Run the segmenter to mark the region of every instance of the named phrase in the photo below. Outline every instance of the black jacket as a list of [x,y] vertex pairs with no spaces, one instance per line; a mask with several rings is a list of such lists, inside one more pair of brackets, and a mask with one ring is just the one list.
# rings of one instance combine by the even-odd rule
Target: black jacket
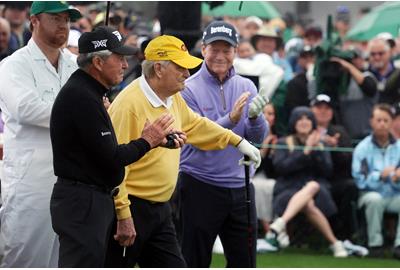
[[150,145],[143,139],[139,139],[126,144],[118,145],[111,121],[103,103],[102,98],[108,89],[101,84],[87,73],[79,69],[73,73],[56,98],[52,111],[50,123],[50,133],[53,151],[53,159],[55,175],[61,177],[107,188],[112,188],[120,184],[124,177],[124,166],[137,161],[150,150]]

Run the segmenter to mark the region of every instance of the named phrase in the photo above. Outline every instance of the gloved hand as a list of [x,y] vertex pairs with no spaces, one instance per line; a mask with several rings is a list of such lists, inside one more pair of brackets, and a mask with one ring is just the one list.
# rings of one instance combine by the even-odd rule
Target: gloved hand
[[262,113],[264,108],[269,101],[269,100],[266,96],[266,92],[262,87],[259,91],[259,92],[252,100],[249,106],[248,114],[248,118],[253,118],[257,117],[260,113]]
[[249,166],[252,163],[254,163],[255,170],[256,169],[260,166],[261,162],[261,157],[259,149],[258,149],[249,143],[247,140],[243,139],[242,140],[238,145],[237,147],[240,152],[249,157],[250,161],[244,161],[244,159],[243,157],[240,161],[239,159],[239,165],[240,165],[244,164]]

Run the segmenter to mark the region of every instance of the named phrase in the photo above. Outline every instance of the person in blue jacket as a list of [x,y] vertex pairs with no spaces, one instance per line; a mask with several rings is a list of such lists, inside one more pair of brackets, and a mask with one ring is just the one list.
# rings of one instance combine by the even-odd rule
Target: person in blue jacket
[[[353,154],[352,169],[352,174],[360,191],[358,206],[364,208],[367,226],[368,245],[372,256],[376,256],[383,255],[383,247],[384,241],[382,233],[382,229],[383,215],[385,211],[400,214],[400,142],[391,135],[390,130],[393,119],[393,111],[389,104],[378,104],[373,107],[372,116],[370,122],[372,130],[372,134],[367,137],[358,144]],[[393,255],[400,260],[400,223],[398,221],[396,237],[395,236]]]

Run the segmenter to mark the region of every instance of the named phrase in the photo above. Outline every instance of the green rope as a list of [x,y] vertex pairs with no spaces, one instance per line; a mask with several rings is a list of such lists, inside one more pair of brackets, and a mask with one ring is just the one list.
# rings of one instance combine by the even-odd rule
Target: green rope
[[[312,147],[308,149],[315,151],[335,152],[353,152],[354,150],[354,148],[350,147],[329,147],[325,146],[322,148],[318,146],[316,147]],[[256,147],[266,149],[266,148],[273,149],[288,149],[290,148],[286,145],[272,144],[252,144]],[[305,146],[291,146],[290,149],[298,151],[303,151],[305,148]]]

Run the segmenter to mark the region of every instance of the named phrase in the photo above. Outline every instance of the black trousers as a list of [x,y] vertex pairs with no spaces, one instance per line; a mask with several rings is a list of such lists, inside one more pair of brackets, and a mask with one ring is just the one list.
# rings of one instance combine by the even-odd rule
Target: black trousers
[[57,181],[53,189],[50,203],[50,207],[53,229],[59,236],[60,246],[58,267],[78,268],[89,267],[104,267],[104,263],[111,226],[115,215],[113,200],[110,194],[84,185],[77,185],[72,182],[70,183]]
[[129,199],[131,203],[130,207],[134,222],[135,228],[137,235],[133,245],[131,247],[127,247],[125,257],[123,257],[123,247],[118,244],[118,242],[113,239],[113,235],[116,231],[116,220],[115,220],[110,238],[105,267],[134,267],[137,263],[140,267],[163,268],[168,267],[170,268],[187,267],[179,247],[174,226],[172,220],[171,209],[168,202],[162,203],[154,203],[129,195]]
[[334,200],[337,206],[338,210],[337,214],[336,214],[330,218],[330,222],[332,223],[332,227],[335,234],[338,239],[351,239],[356,230],[355,225],[353,219],[353,210],[351,206],[354,202],[357,206],[358,196],[358,189],[353,179],[349,178],[350,179],[336,179],[331,182],[331,193]]
[[[249,230],[247,217],[246,192],[245,187],[241,188],[223,188],[210,185],[200,181],[185,173],[180,173],[179,180],[178,194],[180,203],[180,220],[182,223],[182,253],[187,263],[188,267],[209,267],[211,262],[213,245],[218,234],[224,247],[224,251],[227,262],[227,267],[248,267],[255,266],[256,258],[256,237],[257,227],[254,194],[254,187],[250,184],[251,208],[251,257],[249,253]],[[251,263],[250,256],[253,260]]]

